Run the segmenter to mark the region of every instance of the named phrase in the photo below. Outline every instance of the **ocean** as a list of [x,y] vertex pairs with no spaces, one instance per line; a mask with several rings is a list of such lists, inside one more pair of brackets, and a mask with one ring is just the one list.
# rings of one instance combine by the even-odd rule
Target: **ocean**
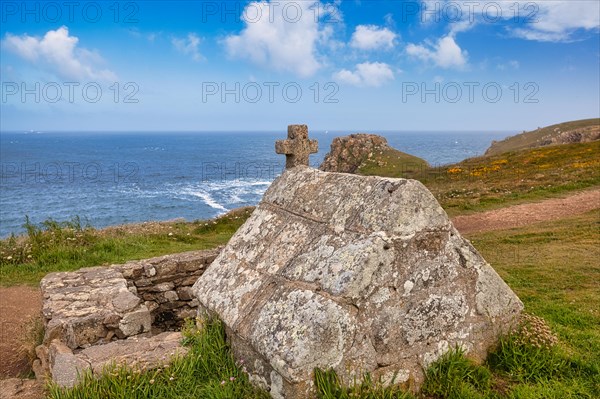
[[[274,141],[285,138],[286,132],[276,133],[241,132],[157,133],[106,132],[84,133],[34,133],[10,132],[0,133],[0,237],[22,233],[26,214],[34,224],[50,218],[59,221],[69,220],[75,216],[97,228],[127,223],[182,218],[188,220],[209,219],[241,206],[256,205],[269,185],[283,170],[285,157],[274,152]],[[392,147],[425,159],[433,166],[444,165],[482,154],[492,141],[507,137],[511,132],[475,133],[471,132],[372,132],[385,136]],[[311,156],[311,165],[317,167],[324,158],[334,137],[349,134],[345,132],[311,132],[311,138],[319,139],[319,152]]]

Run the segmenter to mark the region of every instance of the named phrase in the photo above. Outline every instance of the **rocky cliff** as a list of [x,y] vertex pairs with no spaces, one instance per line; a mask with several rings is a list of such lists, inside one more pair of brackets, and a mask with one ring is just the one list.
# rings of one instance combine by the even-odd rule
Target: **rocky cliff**
[[399,151],[389,146],[387,140],[383,137],[372,134],[352,134],[348,136],[337,137],[333,140],[330,152],[326,155],[325,159],[318,169],[329,172],[353,173],[364,174],[378,174],[376,173],[370,173],[380,168],[395,167],[400,171],[406,168],[406,165],[417,166],[427,166],[426,161],[414,156]]

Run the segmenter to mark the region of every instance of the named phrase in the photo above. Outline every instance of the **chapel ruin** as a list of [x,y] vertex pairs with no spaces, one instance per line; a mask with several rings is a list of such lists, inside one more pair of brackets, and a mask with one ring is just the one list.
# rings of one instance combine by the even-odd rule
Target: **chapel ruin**
[[82,372],[89,371],[97,374],[114,362],[150,368],[163,366],[173,356],[187,353],[177,329],[185,318],[201,315],[216,315],[224,322],[228,339],[237,359],[244,359],[251,381],[268,390],[273,398],[301,399],[314,395],[313,369],[333,369],[348,385],[368,373],[387,384],[399,384],[416,391],[424,380],[424,369],[454,346],[462,347],[472,359],[483,360],[498,338],[514,325],[524,305],[476,250],[454,227],[433,195],[419,181],[325,172],[308,167],[309,155],[319,149],[316,140],[309,140],[306,124],[289,126],[287,140],[276,142],[276,151],[286,156],[286,170],[274,181],[253,213],[224,248],[178,254],[106,267],[87,268],[74,272],[50,273],[41,282],[46,330],[43,344],[37,348],[36,375],[48,375],[61,386],[73,386]]

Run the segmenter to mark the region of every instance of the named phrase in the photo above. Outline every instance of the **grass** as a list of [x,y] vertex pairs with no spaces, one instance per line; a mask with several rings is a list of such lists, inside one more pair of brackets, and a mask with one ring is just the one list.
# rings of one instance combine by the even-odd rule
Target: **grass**
[[160,398],[195,399],[200,398],[229,399],[270,399],[268,394],[251,385],[241,363],[236,363],[226,342],[223,324],[219,321],[213,319],[205,322],[201,328],[197,328],[189,321],[183,332],[185,345],[189,347],[188,355],[174,359],[170,365],[150,370],[129,369],[124,367],[109,367],[100,378],[95,378],[89,373],[83,375],[80,384],[71,389],[63,388],[50,384],[48,399],[117,399]]
[[[483,365],[476,365],[457,348],[449,352],[427,369],[425,382],[420,394],[408,393],[394,387],[385,387],[368,377],[352,386],[344,386],[332,370],[315,370],[315,382],[318,399],[443,399],[503,399],[600,398],[600,269],[599,260],[600,236],[600,219],[597,211],[575,217],[511,230],[475,234],[470,237],[473,243],[524,302],[527,312],[519,329],[502,339]],[[190,398],[194,397],[221,398],[267,398],[266,393],[254,390],[248,383],[242,365],[235,363],[225,339],[222,325],[214,319],[202,330],[185,329],[186,342],[192,347],[189,355],[175,361],[168,372],[152,370],[138,373],[124,369],[114,370],[98,380],[87,376],[83,383],[72,390],[62,390],[52,386],[50,399],[91,398]]]
[[[470,237],[474,245],[523,301],[527,311],[546,320],[560,342],[556,351],[546,356],[546,366],[536,360],[536,351],[518,354],[519,346],[505,342],[507,353],[512,353],[512,358],[490,359],[499,371],[505,371],[511,363],[509,377],[520,382],[514,389],[514,397],[558,398],[567,397],[600,398],[600,262],[600,215],[597,210],[586,214],[554,222],[543,223],[517,229],[476,234]],[[546,378],[540,379],[528,377],[530,372],[542,374]],[[533,367],[545,369],[536,372]]]
[[484,367],[476,365],[468,359],[460,348],[456,348],[448,352],[426,370],[426,379],[421,391],[422,395],[438,398],[474,398],[479,397],[482,392],[489,392],[491,387],[492,375],[491,371]]
[[[579,216],[510,230],[474,234],[468,238],[523,301],[529,315],[521,329],[501,340],[484,365],[474,365],[457,347],[428,368],[422,392],[417,395],[386,387],[368,377],[352,386],[344,386],[332,370],[315,370],[315,381],[319,399],[347,398],[390,399],[484,398],[493,399],[600,398],[600,225],[600,212],[596,211]],[[546,147],[472,159],[441,168],[430,168],[399,161],[395,165],[391,154],[381,163],[365,164],[362,173],[418,178],[429,188],[451,215],[502,207],[512,204],[546,198],[600,185],[600,142]],[[249,215],[248,209],[210,221],[163,223],[96,230],[82,225],[78,219],[60,223],[51,220],[38,227],[27,223],[28,235],[0,241],[0,285],[36,284],[46,272],[62,270],[73,270],[86,266],[115,263],[188,250],[209,248],[225,243]],[[226,342],[222,326],[215,320],[199,331],[186,330],[186,343],[191,347],[188,355],[175,361],[169,369],[140,371],[115,368],[99,380],[87,376],[81,385],[72,390],[50,388],[50,398],[210,398],[267,398],[266,393],[255,390],[247,381],[242,365],[235,363]]]
[[399,387],[391,386],[384,386],[378,381],[373,381],[370,375],[367,374],[362,381],[349,386],[343,385],[340,379],[333,370],[328,370],[314,369],[314,375],[315,385],[318,399],[350,399],[354,398],[375,399],[414,399],[413,395],[407,392],[402,391]]
[[398,158],[394,164],[392,160],[386,160],[385,166],[373,166],[367,173],[382,176],[412,178],[421,181],[434,195],[450,216],[476,212],[504,207],[515,204],[554,197],[600,185],[600,159],[597,154],[600,153],[600,141],[589,143],[579,143],[512,152],[500,155],[472,158],[456,164],[439,167],[425,167],[419,168],[412,162],[407,163]]
[[553,136],[557,135],[559,131],[564,132],[592,127],[600,125],[600,119],[594,118],[567,122],[536,129],[535,131],[526,132],[513,136],[507,138],[501,141],[493,143],[486,153],[486,155],[498,155],[503,153],[531,148],[540,145],[541,139],[547,136]]
[[399,172],[404,173],[414,173],[430,167],[425,160],[420,158],[397,150],[392,148],[388,148],[379,154],[374,154],[375,156],[367,159],[362,162],[357,171],[358,174],[369,175],[390,176]]
[[13,237],[0,241],[0,285],[5,286],[20,284],[36,285],[46,273],[58,271],[72,271],[83,267],[121,263],[128,261],[179,252],[212,248],[225,244],[250,214],[250,209],[244,208],[210,221],[180,222],[125,226],[98,230],[82,225],[78,218],[65,222],[49,220],[37,227],[26,221],[27,237]]

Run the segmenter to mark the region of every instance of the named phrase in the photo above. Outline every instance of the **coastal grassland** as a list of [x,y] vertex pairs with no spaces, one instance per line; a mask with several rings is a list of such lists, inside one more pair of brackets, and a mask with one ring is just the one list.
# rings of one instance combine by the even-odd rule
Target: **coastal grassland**
[[387,157],[382,167],[375,163],[367,173],[380,176],[412,178],[422,182],[434,195],[450,216],[500,208],[516,204],[549,198],[600,185],[600,141],[588,143],[580,143],[545,147],[506,153],[499,155],[471,158],[455,164],[438,167],[420,167],[411,161],[407,163],[401,158],[396,159]]
[[[315,383],[319,399],[507,399],[600,398],[600,252],[600,214],[596,211],[555,222],[546,222],[516,229],[474,234],[469,237],[473,243],[524,302],[527,314],[518,330],[502,339],[483,365],[476,365],[457,347],[426,369],[426,379],[420,394],[412,394],[393,387],[383,387],[380,383],[369,378],[352,386],[344,386],[332,370],[315,370]],[[151,370],[140,373],[123,369],[113,370],[100,379],[86,378],[82,384],[69,391],[51,387],[50,399],[99,398],[176,398],[208,397],[215,398],[268,398],[267,394],[253,389],[248,383],[242,362],[234,363],[220,322],[214,320],[203,324],[203,329],[196,330],[189,324],[184,333],[186,343],[191,346],[190,354],[176,361],[169,369]]]
[[594,128],[597,129],[600,122],[599,118],[571,121],[536,129],[535,131],[524,132],[493,143],[486,153],[486,155],[498,155],[507,152],[520,150],[540,146],[543,138],[551,137],[555,137],[561,132],[567,132],[577,130]]
[[[425,169],[429,168],[428,162],[420,158],[397,150],[392,148],[388,148],[380,154],[377,154],[373,157],[369,158],[362,163],[357,170],[357,174],[366,175],[392,176],[400,171],[403,173],[416,173]],[[402,170],[397,170],[399,168]]]
[[20,284],[36,285],[46,273],[58,271],[70,271],[85,267],[121,263],[128,261],[193,250],[209,249],[225,244],[251,213],[251,208],[242,208],[213,220],[189,222],[180,221],[118,226],[99,230],[83,225],[78,217],[66,222],[46,221],[40,226],[35,226],[27,220],[25,224],[27,235],[0,240],[0,285],[5,286]]
[[[511,389],[512,397],[525,398],[600,398],[600,211],[596,210],[582,215],[558,221],[541,223],[518,229],[475,234],[469,237],[474,245],[514,291],[524,303],[526,312],[544,318],[558,338],[558,353],[553,356],[545,374],[552,378],[526,378],[536,363],[532,354],[519,357],[518,351],[494,365],[503,379],[520,382]],[[507,370],[503,369],[509,362],[513,369]],[[492,356],[490,362],[499,359]]]

